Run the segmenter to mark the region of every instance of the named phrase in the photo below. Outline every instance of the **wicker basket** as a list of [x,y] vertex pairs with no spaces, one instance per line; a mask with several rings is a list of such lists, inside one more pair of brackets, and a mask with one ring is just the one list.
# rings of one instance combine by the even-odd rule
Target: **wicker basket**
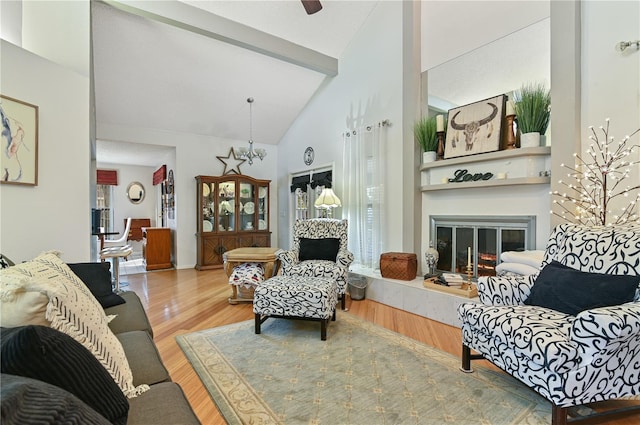
[[248,288],[247,287],[243,285],[239,285],[238,288],[238,297],[241,298],[248,299],[252,299],[254,296],[255,287],[252,286]]
[[381,275],[387,278],[403,280],[412,280],[416,278],[417,274],[417,256],[413,253],[390,252],[381,254],[380,263]]

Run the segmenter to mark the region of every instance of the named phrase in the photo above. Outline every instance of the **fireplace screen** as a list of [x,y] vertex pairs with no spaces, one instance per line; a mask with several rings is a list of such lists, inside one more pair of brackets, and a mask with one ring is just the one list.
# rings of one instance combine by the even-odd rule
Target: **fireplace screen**
[[466,274],[468,259],[468,248],[471,248],[471,260],[474,276],[492,276],[496,274],[495,269],[502,252],[527,250],[532,248],[535,231],[535,217],[529,216],[522,217],[497,217],[489,219],[477,217],[431,217],[433,243],[439,254],[437,269],[441,271]]

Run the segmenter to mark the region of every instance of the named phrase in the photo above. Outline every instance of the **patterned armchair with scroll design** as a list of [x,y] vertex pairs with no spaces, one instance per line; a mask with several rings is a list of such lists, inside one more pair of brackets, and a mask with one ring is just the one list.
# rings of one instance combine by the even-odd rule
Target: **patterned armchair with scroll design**
[[[552,424],[566,424],[569,407],[613,399],[636,398],[640,396],[640,269],[640,223],[621,226],[596,228],[572,224],[561,224],[554,229],[548,241],[540,273],[528,276],[481,277],[478,281],[479,303],[464,303],[457,308],[462,324],[462,371],[471,372],[471,360],[485,358],[516,378],[550,401],[552,405]],[[631,300],[622,304],[586,309],[573,314],[567,314],[550,308],[525,304],[537,279],[552,262],[582,272],[587,272],[601,283],[603,274],[629,278],[627,295]],[[626,413],[636,412],[640,405],[633,405]],[[553,275],[550,283],[554,289],[557,281]],[[578,291],[585,280],[575,282]],[[607,413],[620,413],[618,408]],[[471,355],[471,348],[478,353]]]
[[[327,277],[336,281],[338,295],[341,301],[341,308],[345,310],[345,295],[347,287],[347,279],[349,267],[355,258],[347,248],[348,234],[348,224],[347,220],[324,218],[315,218],[317,219],[296,220],[293,229],[293,244],[290,250],[281,250],[275,253],[281,264],[281,274],[285,276],[316,277]],[[312,247],[314,242],[322,243],[322,241],[335,242],[337,253],[335,260],[325,259],[307,259],[309,256],[308,252],[303,254],[301,259],[301,244],[303,249],[311,243]]]

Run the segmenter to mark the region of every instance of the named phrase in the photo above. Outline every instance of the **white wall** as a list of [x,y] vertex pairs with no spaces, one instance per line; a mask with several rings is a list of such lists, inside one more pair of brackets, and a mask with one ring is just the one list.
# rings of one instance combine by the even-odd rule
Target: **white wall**
[[543,19],[549,16],[550,10],[550,0],[471,1],[455,0],[422,0],[422,71],[430,69],[441,64]]
[[89,77],[90,25],[90,4],[88,0],[63,1],[65,0],[43,1],[25,0],[20,2],[22,6],[22,47],[40,56],[45,57],[54,62],[60,64],[84,76]]
[[70,262],[90,261],[91,235],[89,187],[90,144],[89,139],[89,79],[7,42],[2,40],[1,82],[2,94],[39,106],[38,186],[32,187],[0,184],[0,251],[15,262],[28,260],[45,250],[59,250],[63,252],[63,260]]
[[[640,128],[640,51],[632,47],[621,53],[613,48],[618,42],[640,40],[640,1],[585,1],[582,8],[582,117],[581,136],[583,151],[588,147],[590,132],[588,127],[593,125],[602,141],[602,134],[598,128],[605,125],[605,119],[610,118],[610,136],[616,141],[621,141],[623,137]],[[635,171],[627,180],[627,184],[634,185],[640,183],[640,171],[637,165]],[[615,203],[614,209],[617,210],[624,205],[628,205],[629,199],[621,199],[621,203]],[[636,134],[631,140],[631,144],[640,145],[640,134]],[[640,160],[640,149],[636,149],[633,154],[636,161]],[[640,205],[636,209],[640,215]]]
[[[174,172],[176,210],[174,223],[168,223],[173,230],[173,237],[175,264],[177,268],[192,268],[196,263],[196,193],[195,175],[223,175],[224,165],[215,156],[227,156],[231,147],[247,145],[247,141],[228,140],[193,134],[171,132],[140,128],[121,127],[97,122],[97,138],[101,140],[132,142],[175,147],[176,151],[174,165],[167,164],[168,170],[173,168]],[[242,174],[261,179],[272,180],[271,193],[271,203],[272,218],[278,209],[275,185],[278,147],[270,145],[255,144],[259,148],[264,148],[268,153],[264,161],[255,161],[251,167],[246,162],[239,167]],[[270,224],[272,233],[272,246],[276,246],[275,237],[277,231],[276,220],[272,219]],[[164,159],[159,159],[158,166],[162,165]]]
[[[290,192],[287,179],[290,173],[335,162],[334,189],[339,198],[342,181],[342,133],[348,129],[389,119],[393,125],[387,129],[387,184],[388,189],[387,215],[396,218],[403,207],[403,190],[413,193],[413,188],[403,188],[402,183],[402,67],[402,2],[380,2],[373,11],[339,60],[340,64],[339,74],[331,79],[327,79],[296,120],[280,142],[279,147],[281,154],[278,159],[278,195],[279,199],[278,220],[279,226],[278,243],[281,248],[289,245],[290,220],[288,209]],[[388,248],[399,250],[402,244],[402,220],[389,220],[388,231]],[[315,149],[315,161],[309,168],[304,165],[303,154],[308,145]]]

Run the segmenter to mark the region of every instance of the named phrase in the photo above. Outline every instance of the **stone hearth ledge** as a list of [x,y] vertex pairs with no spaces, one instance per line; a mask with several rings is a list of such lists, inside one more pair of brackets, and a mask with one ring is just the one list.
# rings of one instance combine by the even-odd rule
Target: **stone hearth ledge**
[[[367,268],[352,265],[349,272],[369,278],[366,293],[366,298],[396,308],[459,328],[462,326],[457,314],[457,306],[465,302],[480,302],[478,297],[469,298],[425,288],[423,284],[424,278],[420,277],[410,281],[385,278],[381,276],[380,272]],[[351,302],[359,302],[355,300]]]

